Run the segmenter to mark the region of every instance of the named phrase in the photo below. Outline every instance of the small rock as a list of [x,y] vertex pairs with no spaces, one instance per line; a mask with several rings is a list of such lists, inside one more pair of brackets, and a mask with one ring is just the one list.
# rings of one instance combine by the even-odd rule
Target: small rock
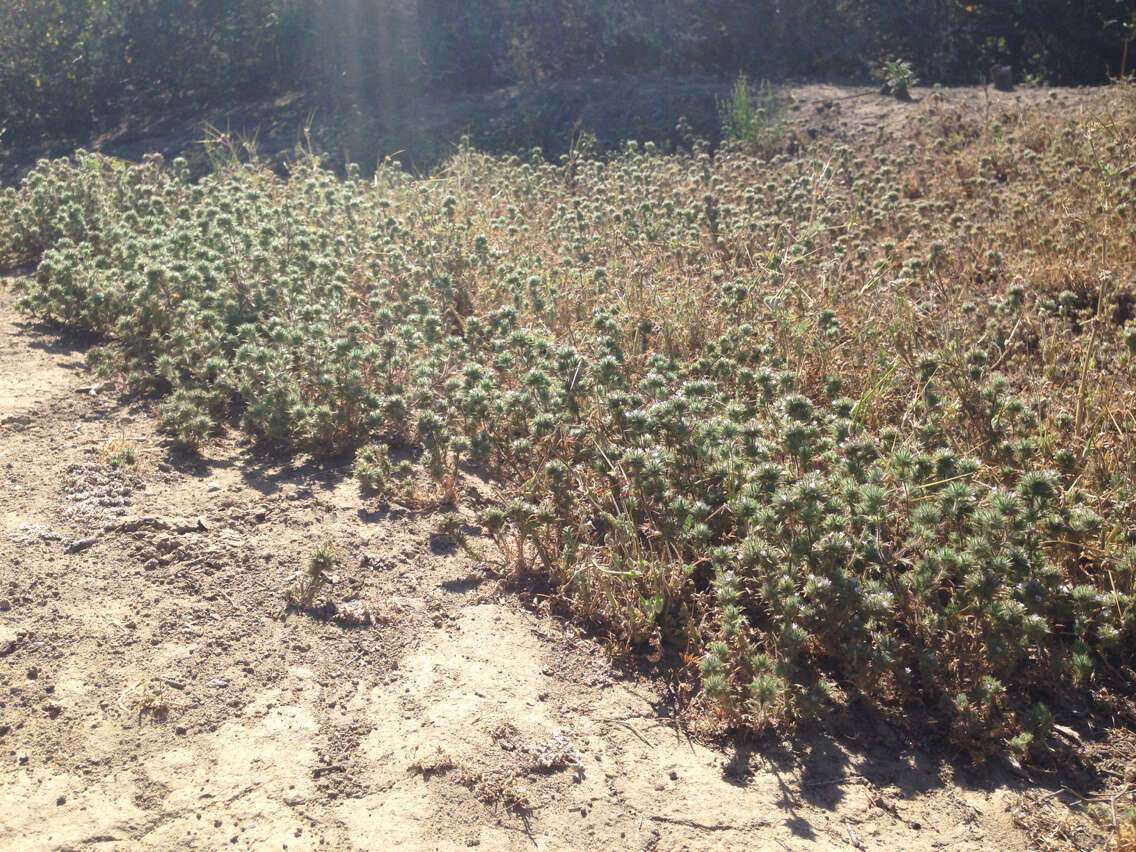
[[11,608],[11,602],[7,599],[0,599],[0,612],[8,612]]
[[1063,725],[1055,724],[1052,726],[1053,730],[1072,742],[1078,745],[1083,745],[1083,741],[1079,733],[1073,729]]
[[1009,65],[999,65],[995,64],[990,66],[988,77],[989,82],[999,91],[1009,92],[1014,90],[1013,77],[1013,68]]
[[18,765],[26,765],[29,759],[27,753],[20,753],[18,756]]
[[187,729],[185,725],[178,725],[174,727],[175,734],[180,735],[187,735]]
[[7,626],[0,625],[0,657],[6,656],[13,652],[20,645],[21,635]]
[[98,538],[96,535],[83,538],[77,539],[65,546],[65,552],[70,553],[75,553],[87,549],[97,542]]
[[59,806],[65,805],[67,800],[66,796],[60,795],[56,801],[56,805]]
[[39,669],[33,666],[27,670],[26,676],[28,680],[34,680],[38,678],[39,674]]

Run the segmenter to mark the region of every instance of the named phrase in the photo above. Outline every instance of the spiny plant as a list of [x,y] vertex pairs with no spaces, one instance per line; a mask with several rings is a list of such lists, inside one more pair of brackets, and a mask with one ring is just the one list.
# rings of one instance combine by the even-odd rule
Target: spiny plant
[[983,121],[928,98],[911,130],[859,144],[820,143],[793,156],[696,143],[673,155],[634,142],[606,160],[582,150],[550,163],[537,151],[497,158],[463,147],[427,181],[386,166],[366,180],[354,168],[341,180],[305,159],[285,178],[231,159],[195,183],[181,160],[127,165],[88,153],[43,164],[0,197],[0,254],[39,263],[18,285],[24,310],[98,333],[133,387],[161,394],[160,412],[173,440],[191,447],[236,428],[281,451],[329,455],[355,450],[355,471],[363,487],[419,505],[449,505],[470,469],[490,479],[502,498],[478,519],[512,570],[540,572],[568,603],[628,648],[669,643],[682,650],[707,724],[759,730],[807,716],[856,695],[894,708],[926,708],[975,753],[1005,748],[1035,760],[1054,748],[1053,724],[1069,703],[1131,689],[1123,662],[1136,648],[1136,465],[1132,341],[1136,124],[1132,86],[1104,90],[1096,110],[1032,112],[1013,105]]
[[444,513],[439,519],[436,528],[438,534],[453,541],[472,559],[479,562],[485,558],[473,548],[465,531],[465,523],[461,516],[455,512]]
[[107,443],[104,449],[104,456],[108,465],[113,468],[134,468],[138,462],[137,448],[130,442],[124,439],[115,439]]
[[328,539],[321,543],[309,558],[306,568],[295,584],[288,588],[285,593],[286,608],[304,610],[311,606],[322,590],[331,580],[331,574],[339,562],[332,541]]
[[369,445],[359,450],[356,455],[352,473],[365,491],[381,494],[386,493],[390,486],[394,471],[386,448],[373,445]]

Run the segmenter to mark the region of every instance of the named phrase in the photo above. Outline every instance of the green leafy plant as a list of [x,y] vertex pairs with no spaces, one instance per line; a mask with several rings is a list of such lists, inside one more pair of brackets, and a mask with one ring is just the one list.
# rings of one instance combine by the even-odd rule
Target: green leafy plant
[[785,138],[785,115],[788,105],[784,98],[777,95],[768,81],[763,80],[757,90],[752,90],[745,75],[739,75],[726,99],[717,99],[717,104],[723,135],[742,144],[752,151],[766,155],[772,154]]
[[883,92],[899,100],[910,100],[910,88],[917,84],[918,80],[914,73],[910,62],[898,59],[893,59],[885,62],[882,72],[883,78]]

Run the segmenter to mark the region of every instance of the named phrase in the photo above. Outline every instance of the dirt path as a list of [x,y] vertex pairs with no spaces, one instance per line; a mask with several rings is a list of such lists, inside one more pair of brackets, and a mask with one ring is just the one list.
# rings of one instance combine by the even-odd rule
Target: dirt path
[[[503,588],[488,572],[433,537],[430,515],[367,502],[342,469],[258,459],[236,441],[212,446],[198,464],[167,454],[146,401],[76,391],[92,382],[81,352],[15,315],[11,293],[0,288],[0,848],[7,849],[446,849],[479,846],[488,849],[1022,849],[1026,842],[1006,811],[1013,792],[1004,782],[981,784],[900,740],[882,720],[864,719],[854,730],[814,733],[747,752],[719,753],[689,740],[670,717],[657,685],[614,671],[599,645]],[[284,591],[312,549],[330,537],[343,561],[324,617],[280,615]],[[109,467],[108,440],[137,449],[135,470]]]

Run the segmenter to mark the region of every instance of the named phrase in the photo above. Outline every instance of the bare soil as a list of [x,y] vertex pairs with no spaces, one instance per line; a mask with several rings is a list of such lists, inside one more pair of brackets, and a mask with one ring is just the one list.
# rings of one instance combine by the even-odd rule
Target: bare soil
[[[0,849],[453,849],[1025,849],[1041,841],[1032,816],[1044,806],[1063,843],[1093,849],[1105,836],[1067,808],[1063,783],[989,765],[978,769],[939,742],[915,742],[874,711],[841,717],[782,739],[706,743],[690,734],[663,669],[618,667],[603,644],[551,610],[543,596],[504,581],[492,563],[475,561],[433,533],[437,515],[362,496],[345,463],[265,456],[237,435],[210,444],[198,458],[173,453],[157,426],[153,401],[100,382],[85,368],[87,345],[18,315],[10,290],[0,290]],[[891,134],[936,116],[932,104],[898,104],[865,91],[813,86],[799,96],[798,129],[826,134],[861,133],[875,121]],[[284,612],[284,596],[316,546],[330,538],[341,560],[334,582],[307,613]],[[475,481],[463,495],[463,513],[492,493]],[[956,104],[962,111],[984,109],[984,92],[975,89]],[[137,464],[114,468],[115,451],[133,447]]]

